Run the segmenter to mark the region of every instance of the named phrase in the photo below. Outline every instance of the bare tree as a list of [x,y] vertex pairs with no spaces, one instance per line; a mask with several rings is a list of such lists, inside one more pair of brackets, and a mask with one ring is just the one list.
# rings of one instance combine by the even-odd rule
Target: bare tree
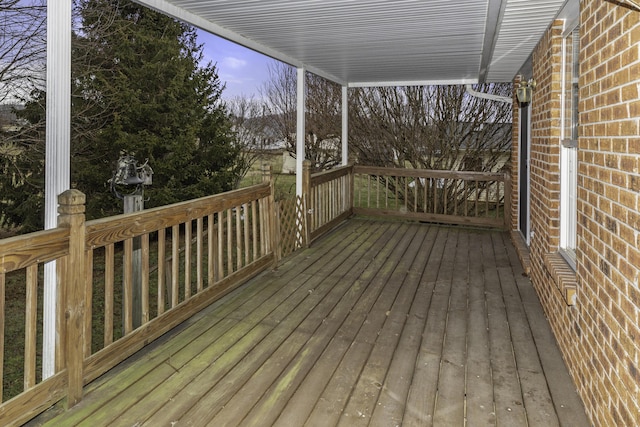
[[[423,86],[419,87],[392,87],[357,89],[350,94],[350,148],[361,164],[391,167],[409,167],[418,169],[495,171],[508,166],[508,156],[511,140],[511,104],[470,95],[464,86]],[[443,184],[436,182],[413,182],[407,201],[417,200],[421,203],[432,204],[435,200],[414,198],[414,191],[434,197],[440,197],[439,204],[446,198],[449,206],[455,206],[451,202],[464,197],[463,190],[453,187],[425,191],[424,186],[437,186]],[[511,97],[512,89],[511,84],[487,84],[476,87],[478,91],[506,97]],[[388,184],[392,187],[397,186],[401,193],[406,186],[392,180]],[[479,191],[488,191],[483,187]]]
[[233,124],[234,138],[234,142],[240,149],[241,153],[237,165],[237,179],[233,187],[238,188],[240,181],[244,178],[251,168],[254,163],[260,158],[269,144],[273,143],[273,136],[267,125],[267,119],[265,116],[266,107],[263,103],[253,98],[243,97],[236,97],[226,103]]
[[35,0],[27,2],[22,0],[1,0],[0,5],[0,104],[10,103],[15,104],[28,97],[33,90],[43,88],[45,80],[46,52],[46,0]]
[[[352,92],[350,102],[350,145],[362,164],[398,167],[410,166],[416,168],[448,170],[492,170],[499,166],[510,145],[511,104],[475,97],[468,94],[464,86],[423,86],[419,87],[392,87],[357,89]],[[511,93],[511,84],[492,84],[479,86],[478,91],[509,97]]]
[[[329,168],[340,163],[341,114],[341,86],[311,73],[306,73],[305,142],[305,150],[306,158],[310,160],[315,171]],[[262,95],[266,101],[267,109],[270,114],[269,121],[279,137],[286,142],[289,150],[295,153],[296,137],[297,85],[297,77],[295,68],[283,63],[274,61],[269,67],[269,79],[262,89]]]

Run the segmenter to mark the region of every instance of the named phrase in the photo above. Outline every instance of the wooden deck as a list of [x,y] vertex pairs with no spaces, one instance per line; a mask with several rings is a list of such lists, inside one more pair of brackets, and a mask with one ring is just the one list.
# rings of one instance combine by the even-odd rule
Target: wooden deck
[[34,425],[147,426],[231,426],[235,425],[324,426],[428,426],[496,425],[517,426],[589,425],[535,294],[506,233],[357,218],[350,221],[306,250],[295,254],[276,270],[264,273],[227,296],[86,387],[84,401],[66,413],[58,405],[30,423]]

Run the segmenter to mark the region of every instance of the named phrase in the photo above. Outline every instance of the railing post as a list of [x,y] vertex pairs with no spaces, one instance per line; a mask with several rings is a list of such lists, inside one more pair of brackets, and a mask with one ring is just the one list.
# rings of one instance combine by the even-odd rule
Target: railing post
[[274,267],[276,266],[279,259],[280,245],[279,238],[280,234],[277,211],[277,206],[275,200],[275,184],[272,175],[272,166],[268,164],[263,164],[262,169],[262,182],[270,184],[270,195],[267,202],[267,221],[269,230],[265,237],[268,241],[267,248],[267,252],[270,247],[274,254]]
[[69,228],[69,254],[66,260],[65,279],[61,285],[65,287],[65,300],[60,301],[64,308],[65,326],[64,330],[66,346],[65,351],[65,356],[68,380],[67,407],[72,407],[82,399],[83,389],[84,330],[86,310],[85,303],[86,284],[84,283],[85,275],[85,195],[78,190],[70,189],[58,196],[59,209],[58,226],[64,228]]
[[510,172],[505,172],[504,175],[504,226],[506,231],[510,231],[512,227],[511,228],[512,211],[511,201],[512,189],[512,183],[511,176]]
[[349,209],[352,216],[355,205],[355,166],[353,162],[350,162],[349,165],[348,185],[349,187],[348,189],[349,191],[348,197]]
[[303,218],[300,219],[304,221],[302,228],[305,233],[304,239],[308,247],[310,240],[310,231],[313,225],[312,219],[312,215],[315,214],[314,209],[316,208],[312,202],[311,197],[311,161],[307,159],[303,160],[302,181],[302,194]]

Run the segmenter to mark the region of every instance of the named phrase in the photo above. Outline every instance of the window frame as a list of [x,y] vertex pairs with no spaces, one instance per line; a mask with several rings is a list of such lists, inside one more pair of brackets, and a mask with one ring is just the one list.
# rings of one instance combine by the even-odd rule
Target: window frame
[[577,158],[578,144],[579,112],[579,24],[577,20],[566,25],[562,37],[562,67],[561,106],[560,168],[560,237],[559,252],[571,267],[576,270],[577,229],[577,190],[578,162]]

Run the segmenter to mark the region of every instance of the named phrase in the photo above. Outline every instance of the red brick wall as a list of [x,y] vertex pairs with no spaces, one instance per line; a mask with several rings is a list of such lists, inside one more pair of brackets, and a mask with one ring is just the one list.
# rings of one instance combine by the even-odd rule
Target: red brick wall
[[580,110],[578,193],[577,305],[567,306],[556,282],[543,264],[544,254],[557,251],[559,236],[559,165],[561,54],[562,22],[553,23],[533,54],[533,76],[538,83],[532,104],[531,214],[534,236],[531,243],[531,276],[590,418],[597,425],[640,425],[640,201],[640,104],[638,89],[640,82],[640,12],[607,1],[582,0],[580,19]]

